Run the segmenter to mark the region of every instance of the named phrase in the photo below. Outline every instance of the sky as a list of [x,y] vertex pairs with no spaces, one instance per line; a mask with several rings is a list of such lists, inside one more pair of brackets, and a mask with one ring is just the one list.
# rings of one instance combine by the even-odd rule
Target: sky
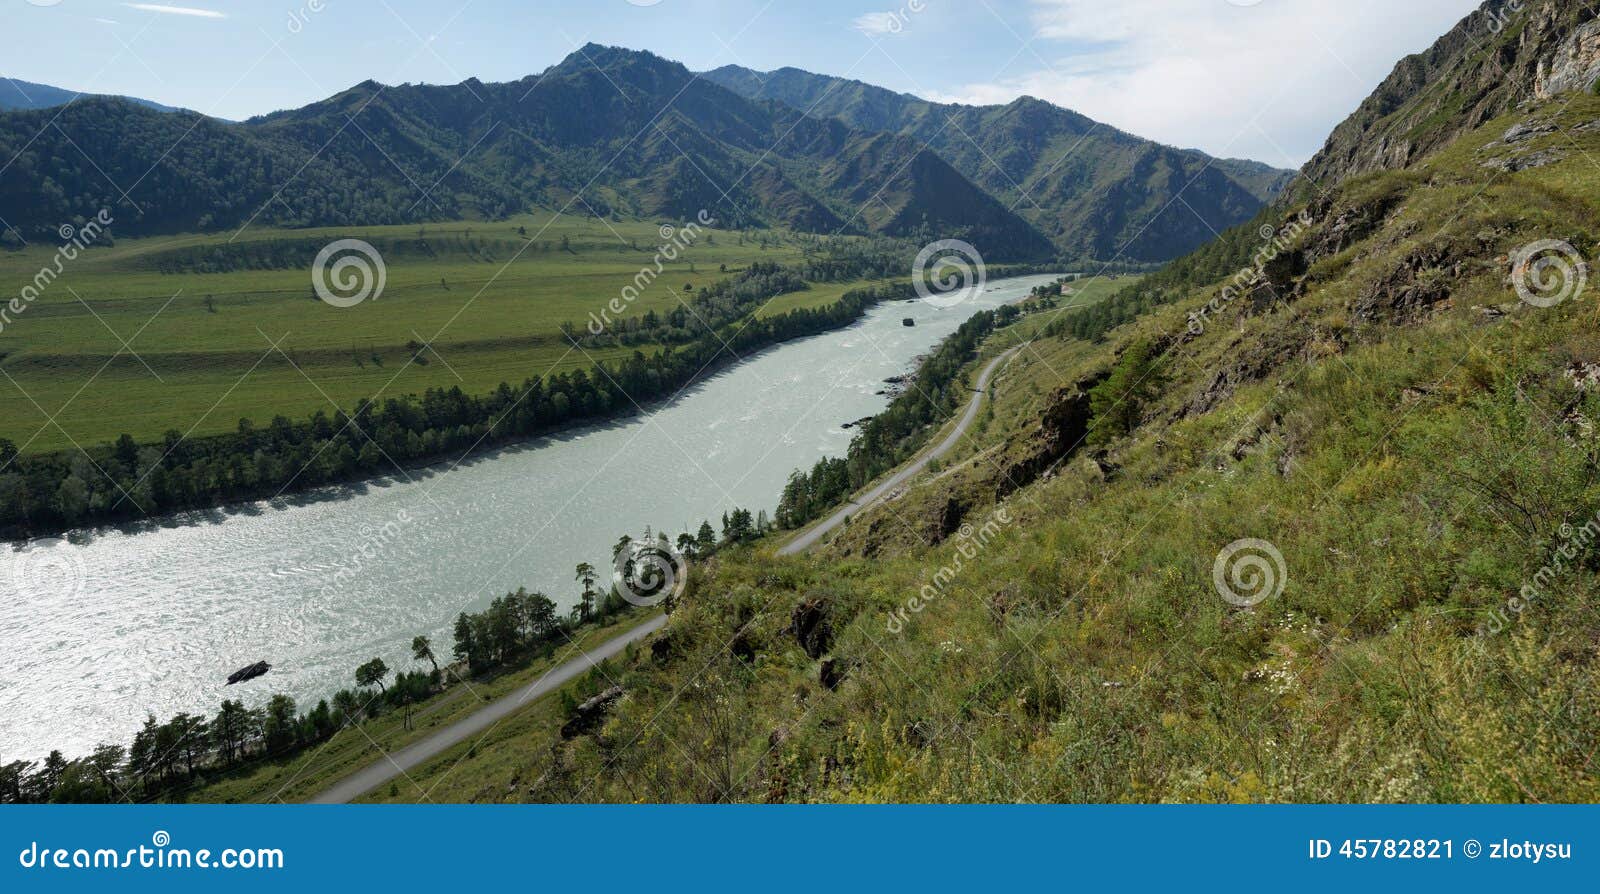
[[700,71],[731,63],[763,71],[789,66],[863,81],[936,100],[991,104],[1033,95],[1144,137],[1221,156],[1250,158],[1296,168],[1320,148],[1330,130],[1358,106],[1404,55],[1422,50],[1478,7],[1480,0],[1210,0],[170,0],[161,4],[105,0],[2,0],[5,26],[0,36],[0,75],[87,92],[131,95],[236,120],[307,104],[369,79],[391,84],[513,80],[543,71],[589,41],[652,51]]

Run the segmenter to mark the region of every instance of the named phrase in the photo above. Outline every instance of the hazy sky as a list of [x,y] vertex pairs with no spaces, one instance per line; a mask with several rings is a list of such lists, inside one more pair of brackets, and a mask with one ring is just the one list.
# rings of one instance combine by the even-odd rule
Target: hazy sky
[[1302,163],[1405,54],[1423,49],[1480,4],[1478,0],[1113,0],[247,0],[171,0],[162,4],[111,0],[2,0],[6,27],[0,37],[0,74],[83,91],[128,94],[235,119],[308,103],[370,78],[387,83],[512,80],[541,71],[588,41],[650,50],[699,70],[732,63],[764,70],[790,65],[939,99],[999,104],[1029,93],[1140,135],[1221,155],[1252,157],[1288,168]]

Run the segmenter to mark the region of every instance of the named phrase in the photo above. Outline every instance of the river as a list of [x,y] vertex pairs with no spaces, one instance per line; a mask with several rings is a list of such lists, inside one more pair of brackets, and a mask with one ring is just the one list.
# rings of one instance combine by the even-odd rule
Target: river
[[[946,310],[918,301],[880,305],[849,328],[781,345],[741,361],[641,415],[483,454],[455,467],[440,466],[362,485],[164,520],[156,525],[78,532],[68,537],[0,547],[0,592],[18,585],[13,569],[30,573],[27,593],[0,600],[0,761],[40,758],[54,747],[73,757],[102,742],[126,743],[148,713],[163,720],[180,711],[213,714],[224,696],[259,705],[272,691],[294,695],[302,709],[353,682],[353,669],[368,658],[382,657],[392,670],[413,667],[409,644],[415,634],[429,634],[441,656],[450,653],[453,618],[521,585],[545,592],[565,609],[578,600],[573,568],[584,560],[609,573],[612,546],[625,533],[692,530],[735,506],[771,512],[791,471],[845,451],[852,435],[843,425],[885,408],[885,378],[904,373],[977,310],[1019,300],[1050,276],[993,281],[984,292]],[[259,659],[274,665],[268,675],[241,686],[222,686],[229,672]]]

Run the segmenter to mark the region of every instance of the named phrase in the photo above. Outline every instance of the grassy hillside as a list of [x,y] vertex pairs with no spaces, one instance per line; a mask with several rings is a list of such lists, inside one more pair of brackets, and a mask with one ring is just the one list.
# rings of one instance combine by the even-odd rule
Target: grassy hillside
[[[1594,426],[1600,359],[1594,284],[1581,289],[1576,265],[1513,268],[1520,248],[1557,239],[1589,258],[1600,240],[1600,98],[1572,93],[1487,123],[1411,169],[1367,175],[1285,213],[1282,251],[1263,258],[1260,280],[1236,294],[1215,278],[1092,343],[1064,331],[1031,344],[997,381],[990,419],[960,457],[849,524],[818,555],[780,560],[764,545],[699,566],[667,629],[611,676],[627,691],[598,730],[563,740],[553,724],[538,725],[469,756],[434,790],[436,799],[487,801],[1594,801],[1600,794],[1592,759],[1600,747],[1596,593],[1600,578],[1600,442]],[[1266,578],[1223,563],[1228,600],[1213,573],[1230,545],[1247,537],[1271,543]],[[1556,161],[1510,174],[1495,160],[1541,154]],[[1502,143],[1509,127],[1529,122],[1550,127],[1531,139]]]

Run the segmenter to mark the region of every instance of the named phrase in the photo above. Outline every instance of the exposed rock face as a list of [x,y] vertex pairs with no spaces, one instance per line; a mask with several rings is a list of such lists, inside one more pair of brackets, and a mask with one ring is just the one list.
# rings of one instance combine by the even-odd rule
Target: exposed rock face
[[819,670],[819,684],[829,690],[836,690],[844,678],[845,672],[837,660],[830,658],[822,661]]
[[1356,317],[1366,320],[1409,321],[1439,302],[1449,298],[1456,283],[1464,276],[1467,251],[1447,241],[1418,247],[1409,254],[1389,273],[1366,287],[1358,297],[1352,309]]
[[1578,28],[1549,60],[1540,64],[1535,95],[1542,100],[1564,92],[1588,90],[1600,79],[1600,19]]
[[794,609],[791,620],[790,631],[806,654],[813,659],[819,659],[831,648],[833,635],[830,618],[830,603],[824,598],[808,598]]
[[1556,132],[1556,126],[1548,122],[1525,121],[1514,125],[1503,135],[1501,142],[1509,145]]
[[1406,58],[1352,116],[1336,128],[1322,151],[1303,168],[1305,177],[1326,189],[1360,173],[1404,167],[1490,120],[1513,111],[1520,103],[1568,91],[1589,89],[1600,74],[1600,24],[1584,4],[1565,0],[1489,0],[1425,52]]
[[941,509],[936,520],[932,540],[933,546],[941,543],[959,530],[962,521],[966,513],[966,507],[956,497],[950,497]]
[[1092,412],[1088,393],[1101,379],[1089,379],[1068,387],[1058,388],[1049,398],[1046,411],[1037,428],[1027,440],[1031,451],[1025,458],[1012,463],[1000,475],[995,485],[997,496],[1002,498],[1031,483],[1058,461],[1080,448],[1088,434]]
[[1335,205],[1331,198],[1321,198],[1312,204],[1310,212],[1319,225],[1305,251],[1306,266],[1324,258],[1335,256],[1377,232],[1389,216],[1402,202],[1403,194],[1397,191],[1383,194],[1372,200],[1353,206]]
[[1567,154],[1554,148],[1541,151],[1499,158],[1482,163],[1481,167],[1512,173],[1541,167],[1561,161]]

